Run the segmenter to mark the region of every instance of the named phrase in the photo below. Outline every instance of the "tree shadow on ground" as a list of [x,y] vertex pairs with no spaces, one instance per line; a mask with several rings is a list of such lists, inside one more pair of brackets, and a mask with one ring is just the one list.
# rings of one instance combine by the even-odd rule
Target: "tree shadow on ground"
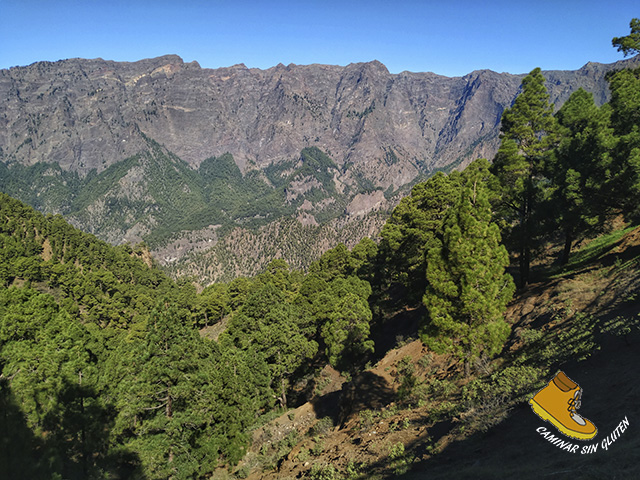
[[0,378],[0,477],[8,479],[29,479],[33,480],[59,478],[78,480],[107,477],[115,479],[144,478],[139,469],[140,461],[136,453],[123,448],[116,452],[110,451],[108,447],[110,418],[111,412],[96,400],[96,395],[89,389],[70,384],[64,386],[57,404],[43,420],[45,435],[36,435],[29,427],[26,419],[11,389],[8,381]]
[[50,474],[42,464],[41,460],[44,442],[41,438],[37,438],[27,426],[23,415],[18,406],[6,380],[2,379],[0,383],[0,472],[3,478],[11,479],[28,478],[36,479],[43,478],[51,478]]
[[395,393],[392,387],[388,383],[386,379],[369,371],[365,371],[356,375],[351,381],[343,385],[340,398],[339,423],[342,427],[350,417],[364,410],[379,410],[392,402],[395,398]]
[[[516,404],[505,419],[484,431],[477,432],[463,439],[447,443],[436,455],[430,455],[423,437],[405,445],[406,451],[415,456],[411,471],[398,478],[407,480],[430,479],[483,479],[516,478],[520,480],[544,478],[561,479],[620,479],[635,478],[640,464],[640,436],[633,423],[640,413],[640,391],[635,372],[640,356],[638,345],[640,335],[634,335],[630,346],[622,339],[612,339],[610,345],[583,362],[569,361],[560,368],[583,389],[582,404],[579,412],[594,423],[598,429],[597,437],[586,441],[577,440],[562,436],[552,425],[535,415],[526,401]],[[573,453],[550,443],[542,435],[546,430],[578,447]],[[630,426],[605,450],[601,443],[612,434],[624,418],[628,419]],[[598,445],[592,453],[582,447]],[[435,432],[428,443],[436,445]],[[380,461],[380,468],[385,468],[385,461]],[[460,424],[451,424],[454,430]]]
[[348,419],[364,410],[378,410],[392,402],[396,397],[393,389],[384,378],[369,371],[365,371],[355,375],[351,381],[343,384],[342,389],[326,394],[311,401],[315,413],[317,418],[330,417],[335,425],[344,426]]

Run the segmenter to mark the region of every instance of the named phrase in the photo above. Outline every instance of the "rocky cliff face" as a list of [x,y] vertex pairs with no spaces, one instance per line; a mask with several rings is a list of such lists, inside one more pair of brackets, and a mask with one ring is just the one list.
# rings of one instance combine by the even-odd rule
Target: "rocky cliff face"
[[[502,111],[511,104],[518,90],[522,76],[480,70],[463,77],[449,78],[429,73],[402,73],[392,76],[379,61],[342,67],[321,65],[279,65],[267,70],[249,69],[242,65],[213,70],[200,68],[195,62],[185,64],[178,56],[167,56],[130,63],[74,59],[0,70],[0,144],[3,162],[31,164],[41,161],[59,163],[63,169],[85,173],[93,169],[99,171],[146,148],[142,133],[154,139],[195,168],[206,158],[230,152],[243,170],[294,158],[303,148],[315,146],[329,153],[338,165],[355,164],[384,189],[395,181],[397,186],[407,182],[415,172],[448,165],[481,152],[491,154],[495,148],[478,146],[495,140]],[[592,91],[601,103],[608,97],[604,75],[612,66],[589,64],[573,72],[545,72],[553,102],[561,103],[578,87]]]
[[[178,56],[167,56],[130,63],[75,59],[0,70],[0,176],[16,177],[18,170],[28,177],[37,165],[42,178],[48,173],[64,201],[53,201],[45,181],[31,203],[48,211],[66,213],[79,226],[95,232],[115,243],[145,238],[167,216],[152,216],[162,190],[153,186],[165,175],[156,167],[156,181],[139,158],[157,158],[161,149],[183,179],[178,181],[187,197],[200,197],[188,170],[198,171],[206,160],[229,153],[244,176],[251,175],[274,189],[283,188],[281,202],[303,227],[321,227],[341,216],[361,219],[372,211],[389,210],[405,187],[436,170],[465,164],[478,157],[492,158],[499,144],[499,125],[502,112],[510,106],[518,91],[522,76],[483,71],[452,79],[429,73],[390,74],[379,61],[342,67],[321,65],[279,65],[267,70],[249,69],[242,65],[213,70],[201,68],[196,62],[184,63]],[[605,102],[609,91],[603,75],[616,65],[588,64],[576,72],[545,72],[551,100],[559,105],[580,86],[594,93],[597,102]],[[301,150],[316,147],[333,161],[314,174],[300,158]],[[131,211],[122,217],[128,228],[109,222],[110,198]],[[86,194],[77,202],[78,189],[100,174],[101,198]],[[22,190],[22,198],[29,202],[30,178],[20,178],[20,189],[13,178],[12,188],[0,183],[5,190]],[[199,229],[220,223],[204,218],[196,222]],[[131,171],[117,165],[138,155],[138,161],[129,161]],[[139,214],[144,199],[148,202],[143,222]],[[119,184],[107,185],[114,177]]]

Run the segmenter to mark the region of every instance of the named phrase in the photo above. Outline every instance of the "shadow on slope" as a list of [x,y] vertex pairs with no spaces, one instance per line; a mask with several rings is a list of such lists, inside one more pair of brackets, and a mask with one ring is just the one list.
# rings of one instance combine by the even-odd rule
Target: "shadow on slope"
[[349,382],[343,386],[341,394],[340,423],[342,426],[352,416],[364,410],[378,410],[393,401],[395,397],[393,388],[388,383],[386,379],[370,371],[366,371],[356,375],[351,382]]
[[[555,435],[559,435],[555,428],[538,418],[526,403],[519,403],[504,421],[484,433],[477,433],[460,441],[453,441],[437,455],[414,463],[412,471],[401,477],[407,480],[456,478],[460,479],[537,478],[625,479],[634,477],[640,464],[640,431],[634,422],[640,415],[640,385],[636,367],[640,362],[640,334],[636,333],[632,339],[610,338],[602,350],[584,362],[563,364],[562,370],[583,388],[582,404],[579,413],[592,421],[598,428],[598,435],[588,442],[561,437],[580,447],[573,454],[548,442],[536,429],[543,426]],[[627,430],[605,450],[602,445],[625,417],[630,424]],[[407,451],[416,448],[415,452],[419,457],[424,453],[418,439],[415,445],[406,445]],[[583,453],[583,446],[597,445],[595,453]]]
[[[94,403],[78,410],[70,396],[77,395],[78,386],[66,384],[53,412],[42,421],[47,430],[42,436],[35,435],[28,426],[24,415],[6,379],[0,379],[0,478],[10,480],[16,479],[47,480],[54,478],[76,479],[99,478],[126,479],[133,478],[140,480],[145,479],[138,468],[140,461],[137,455],[125,448],[121,448],[116,452],[107,452],[109,432],[104,423],[107,410]],[[90,397],[91,392],[85,388],[86,399]]]

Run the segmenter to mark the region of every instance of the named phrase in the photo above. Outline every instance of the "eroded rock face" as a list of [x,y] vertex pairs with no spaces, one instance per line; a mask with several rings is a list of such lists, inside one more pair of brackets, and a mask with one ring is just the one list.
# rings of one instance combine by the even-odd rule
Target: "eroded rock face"
[[[498,149],[500,117],[517,96],[523,76],[481,70],[454,79],[430,73],[391,73],[378,61],[343,66],[311,65],[279,65],[268,70],[250,69],[242,65],[211,70],[171,55],[130,63],[77,59],[41,63],[0,71],[0,187],[3,174],[13,183],[14,195],[44,211],[65,214],[74,225],[113,243],[155,239],[154,255],[175,274],[194,274],[209,281],[241,274],[252,274],[274,257],[284,257],[292,266],[303,267],[340,240],[352,246],[363,236],[378,233],[386,215],[412,183],[436,170],[462,166],[479,157],[492,158]],[[636,58],[613,65],[589,64],[577,71],[544,72],[552,101],[558,107],[580,86],[593,93],[598,104],[608,100],[607,70],[640,63]],[[218,183],[212,191],[208,184],[218,178],[216,168],[237,179],[235,184]],[[251,188],[261,188],[270,199],[245,194]],[[210,161],[232,154],[231,166]],[[240,204],[238,194],[253,200]],[[258,223],[259,228],[247,228],[248,222]]]
[[[522,76],[479,70],[463,77],[449,78],[429,73],[391,73],[378,61],[345,66],[309,65],[279,65],[267,70],[249,69],[242,65],[217,69],[203,69],[195,62],[187,63],[172,55],[132,63],[76,59],[0,70],[0,160],[30,164],[41,161],[58,163],[64,169],[85,173],[93,169],[99,171],[146,148],[143,135],[152,138],[196,168],[206,158],[230,152],[243,171],[294,158],[304,147],[316,146],[330,155],[338,166],[352,165],[379,187],[397,187],[411,180],[419,172],[482,156],[491,157],[496,150],[500,116],[516,96]],[[580,86],[592,91],[600,103],[608,97],[604,75],[612,66],[591,63],[576,72],[545,72],[553,102],[563,101]]]

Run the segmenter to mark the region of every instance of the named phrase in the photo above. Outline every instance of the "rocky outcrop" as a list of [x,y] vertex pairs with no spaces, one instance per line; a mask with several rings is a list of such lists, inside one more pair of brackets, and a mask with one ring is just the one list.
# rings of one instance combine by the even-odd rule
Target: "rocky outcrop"
[[[379,187],[402,186],[421,173],[479,156],[491,156],[496,148],[501,112],[510,105],[518,91],[521,75],[500,74],[485,70],[452,79],[430,73],[391,73],[378,61],[345,66],[309,65],[279,65],[264,71],[239,65],[214,70],[201,68],[196,62],[187,63],[172,55],[132,63],[77,59],[40,63],[0,71],[0,160],[6,163],[56,162],[64,169],[86,173],[93,169],[99,171],[146,148],[143,135],[152,138],[195,168],[206,158],[230,152],[243,171],[294,158],[303,148],[315,146],[328,153],[342,169],[352,166]],[[576,72],[545,72],[553,102],[562,102],[579,86],[593,92],[599,103],[607,99],[607,86],[603,75],[613,66],[591,63]]]

